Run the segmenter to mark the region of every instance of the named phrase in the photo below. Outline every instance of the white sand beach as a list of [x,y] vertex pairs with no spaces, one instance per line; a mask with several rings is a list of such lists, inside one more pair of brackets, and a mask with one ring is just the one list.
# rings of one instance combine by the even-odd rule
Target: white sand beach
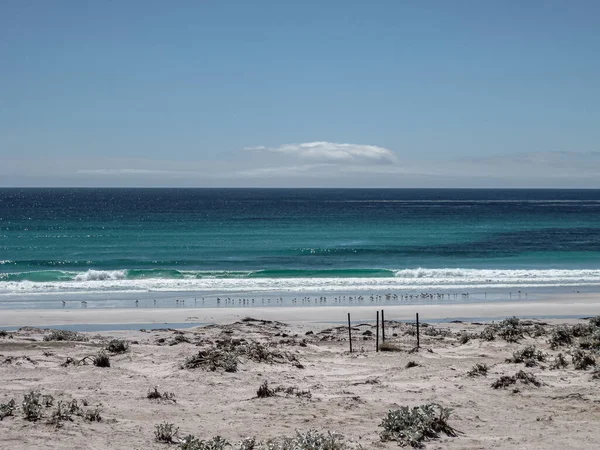
[[[379,426],[389,410],[435,402],[453,409],[448,423],[461,433],[425,443],[427,449],[596,449],[600,440],[599,379],[593,377],[593,367],[577,371],[571,359],[580,339],[567,346],[553,349],[548,342],[559,323],[589,324],[587,320],[522,320],[524,335],[518,342],[507,342],[499,336],[489,341],[480,337],[486,324],[452,323],[421,327],[421,350],[411,353],[416,343],[413,326],[391,321],[413,318],[415,307],[386,307],[387,339],[398,351],[375,352],[375,326],[358,322],[373,319],[376,308],[270,308],[231,310],[160,310],[10,311],[2,313],[2,324],[45,325],[73,323],[136,323],[183,322],[194,315],[194,320],[214,322],[218,325],[180,330],[118,331],[85,334],[88,342],[46,341],[49,331],[28,327],[0,338],[0,405],[16,399],[15,414],[0,421],[0,448],[23,449],[163,449],[176,447],[155,441],[154,428],[165,421],[179,428],[179,438],[191,433],[205,440],[219,434],[234,444],[248,435],[264,440],[313,429],[343,433],[348,448],[398,448],[397,442],[381,442]],[[596,314],[600,309],[593,298],[578,298],[574,303],[554,302],[510,304],[418,306],[423,322],[432,317],[523,315]],[[279,356],[268,362],[259,362],[240,352],[236,373],[182,367],[187,359],[223,344],[243,346],[255,342]],[[34,422],[26,421],[19,405],[32,389],[54,397],[54,406],[42,407],[42,418]],[[75,399],[84,411],[99,409],[102,421],[93,423],[76,414],[69,420],[50,423],[58,401],[67,402]],[[110,355],[110,368],[97,367],[83,357],[96,355],[112,338],[125,339],[131,344],[126,353]],[[534,367],[506,361],[512,353],[532,344],[545,355]],[[491,384],[503,376],[513,376],[521,370],[534,376],[542,384],[538,387],[520,382],[497,390]],[[348,329],[343,325],[316,322],[344,320],[347,311],[352,312],[354,354],[348,352]],[[150,400],[146,395],[156,385],[160,392],[174,393],[174,400]],[[257,389],[265,381],[278,392],[270,398],[257,398]],[[475,364],[486,364],[488,375],[468,376]],[[559,352],[565,356],[568,366],[553,370]],[[258,320],[239,320],[248,315]],[[471,339],[460,339],[466,332]]]

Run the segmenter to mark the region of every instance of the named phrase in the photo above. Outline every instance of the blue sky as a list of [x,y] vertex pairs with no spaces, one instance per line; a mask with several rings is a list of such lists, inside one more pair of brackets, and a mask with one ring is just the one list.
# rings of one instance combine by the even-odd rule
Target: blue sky
[[598,25],[600,2],[594,1],[291,1],[78,1],[0,0],[0,186],[135,186],[546,187],[600,187],[600,35]]

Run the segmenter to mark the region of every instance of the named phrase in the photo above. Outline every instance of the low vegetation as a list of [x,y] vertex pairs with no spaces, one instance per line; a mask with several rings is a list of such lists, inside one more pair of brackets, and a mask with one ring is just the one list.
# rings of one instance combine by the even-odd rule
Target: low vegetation
[[116,339],[112,339],[108,344],[105,349],[109,352],[115,354],[119,354],[127,352],[129,348],[129,344],[126,340]]
[[533,374],[525,372],[521,370],[514,375],[510,376],[503,376],[496,380],[492,384],[493,389],[506,388],[520,382],[526,385],[532,385],[536,387],[542,387],[542,382],[537,379]]
[[156,441],[164,443],[174,443],[180,428],[175,427],[174,424],[165,422],[158,425],[156,425],[154,433]]
[[591,354],[579,349],[578,349],[573,352],[572,357],[572,362],[576,370],[586,370],[590,367],[596,366],[596,362],[595,358]]
[[389,411],[387,416],[380,425],[383,429],[380,435],[382,441],[395,441],[402,446],[409,446],[419,448],[423,446],[424,442],[433,439],[439,438],[442,433],[453,437],[458,435],[458,431],[448,424],[448,420],[453,410],[437,404],[426,404],[410,408],[405,406],[393,411]]
[[63,330],[51,330],[50,334],[44,336],[44,341],[73,341],[84,342],[89,340],[87,336],[73,331]]
[[506,362],[513,363],[524,363],[526,367],[532,367],[537,366],[539,362],[543,362],[546,361],[547,355],[535,347],[530,345],[520,350],[513,352],[513,356],[507,359]]
[[483,376],[487,376],[488,372],[488,366],[484,363],[477,363],[469,370],[470,371],[466,374],[471,377]]
[[158,386],[153,387],[155,388],[149,390],[147,394],[147,398],[150,399],[165,400],[169,401],[176,402],[175,398],[175,394],[170,392],[166,392],[166,391],[162,393],[158,391]]
[[0,421],[2,421],[5,417],[14,416],[14,412],[16,408],[16,403],[14,399],[12,399],[5,404],[0,403]]

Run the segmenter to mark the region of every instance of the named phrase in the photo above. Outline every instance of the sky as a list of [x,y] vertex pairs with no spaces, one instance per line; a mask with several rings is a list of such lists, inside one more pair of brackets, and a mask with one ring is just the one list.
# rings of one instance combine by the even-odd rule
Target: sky
[[0,186],[181,187],[469,187],[600,188],[600,1],[385,0],[369,1],[200,0],[183,1],[0,0]]

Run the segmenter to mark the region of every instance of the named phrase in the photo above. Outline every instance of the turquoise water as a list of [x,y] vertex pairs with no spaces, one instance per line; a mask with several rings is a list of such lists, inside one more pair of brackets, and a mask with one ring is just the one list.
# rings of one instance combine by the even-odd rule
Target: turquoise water
[[253,189],[0,189],[0,304],[47,295],[113,295],[155,292],[191,292],[210,295],[283,292],[290,295],[308,292],[447,290],[502,288],[594,288],[600,285],[600,190],[419,190]]

